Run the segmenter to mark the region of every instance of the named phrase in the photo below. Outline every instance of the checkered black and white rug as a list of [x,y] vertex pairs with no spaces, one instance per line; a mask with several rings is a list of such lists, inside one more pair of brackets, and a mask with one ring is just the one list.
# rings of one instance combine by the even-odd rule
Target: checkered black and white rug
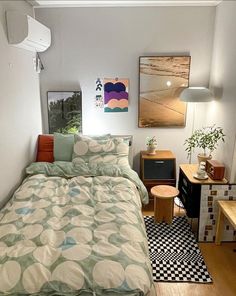
[[208,283],[212,282],[211,276],[208,272],[199,248],[186,217],[174,217],[173,221],[171,226],[163,222],[155,225],[153,216],[145,216],[144,218],[148,239],[149,251],[153,269],[153,277],[154,281],[166,281],[189,282]]

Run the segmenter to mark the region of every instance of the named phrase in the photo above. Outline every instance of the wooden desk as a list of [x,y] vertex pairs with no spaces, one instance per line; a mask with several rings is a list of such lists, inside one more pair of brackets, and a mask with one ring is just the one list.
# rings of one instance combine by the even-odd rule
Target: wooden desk
[[224,222],[224,215],[236,230],[236,201],[224,201],[220,200],[222,201],[218,201],[219,209],[219,213],[217,223],[216,236],[215,243],[218,245],[220,245],[221,241],[221,236],[223,228]]

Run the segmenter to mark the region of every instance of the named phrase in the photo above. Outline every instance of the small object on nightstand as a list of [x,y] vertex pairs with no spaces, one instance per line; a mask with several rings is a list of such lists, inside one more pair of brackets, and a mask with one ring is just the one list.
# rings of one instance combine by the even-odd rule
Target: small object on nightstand
[[197,179],[202,180],[208,179],[208,177],[205,170],[206,163],[204,161],[200,162],[200,163],[198,167],[197,173],[192,176]]
[[193,177],[198,180],[207,180],[208,178],[208,176],[205,172],[204,175],[200,176],[198,175],[200,174],[195,173],[197,174],[193,174]]
[[207,174],[212,178],[210,179],[217,180],[222,180],[224,177],[225,172],[225,168],[224,165],[215,160],[207,160],[206,165],[206,170]]
[[148,137],[146,138],[147,154],[150,155],[154,155],[156,154],[157,142],[156,137],[154,136],[152,137]]
[[174,187],[166,185],[158,185],[160,186],[155,186],[151,188],[151,194],[153,195],[154,199],[154,213],[155,221],[158,223],[163,222],[163,221],[169,224],[171,224],[173,219],[174,198],[179,195],[179,190]]

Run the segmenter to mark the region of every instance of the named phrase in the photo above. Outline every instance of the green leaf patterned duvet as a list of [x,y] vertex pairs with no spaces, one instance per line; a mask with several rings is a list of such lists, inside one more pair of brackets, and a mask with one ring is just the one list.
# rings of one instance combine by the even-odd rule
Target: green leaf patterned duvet
[[151,266],[149,261],[146,235],[142,215],[140,210],[141,206],[140,195],[143,200],[147,201],[146,193],[139,180],[131,169],[108,167],[92,172],[90,176],[84,176],[73,168],[72,164],[39,164],[31,164],[27,171],[30,174],[16,192],[11,200],[0,213],[0,295],[123,295],[155,295],[155,289],[153,284]]

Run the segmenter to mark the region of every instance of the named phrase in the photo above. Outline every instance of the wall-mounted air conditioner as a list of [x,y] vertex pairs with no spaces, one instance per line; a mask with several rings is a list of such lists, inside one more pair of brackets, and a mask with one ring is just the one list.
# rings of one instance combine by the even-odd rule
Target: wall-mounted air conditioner
[[51,43],[51,30],[33,18],[27,15],[20,13],[16,11],[7,11],[6,13],[8,33],[8,38],[9,44],[28,50],[36,52],[41,52],[47,50]]

